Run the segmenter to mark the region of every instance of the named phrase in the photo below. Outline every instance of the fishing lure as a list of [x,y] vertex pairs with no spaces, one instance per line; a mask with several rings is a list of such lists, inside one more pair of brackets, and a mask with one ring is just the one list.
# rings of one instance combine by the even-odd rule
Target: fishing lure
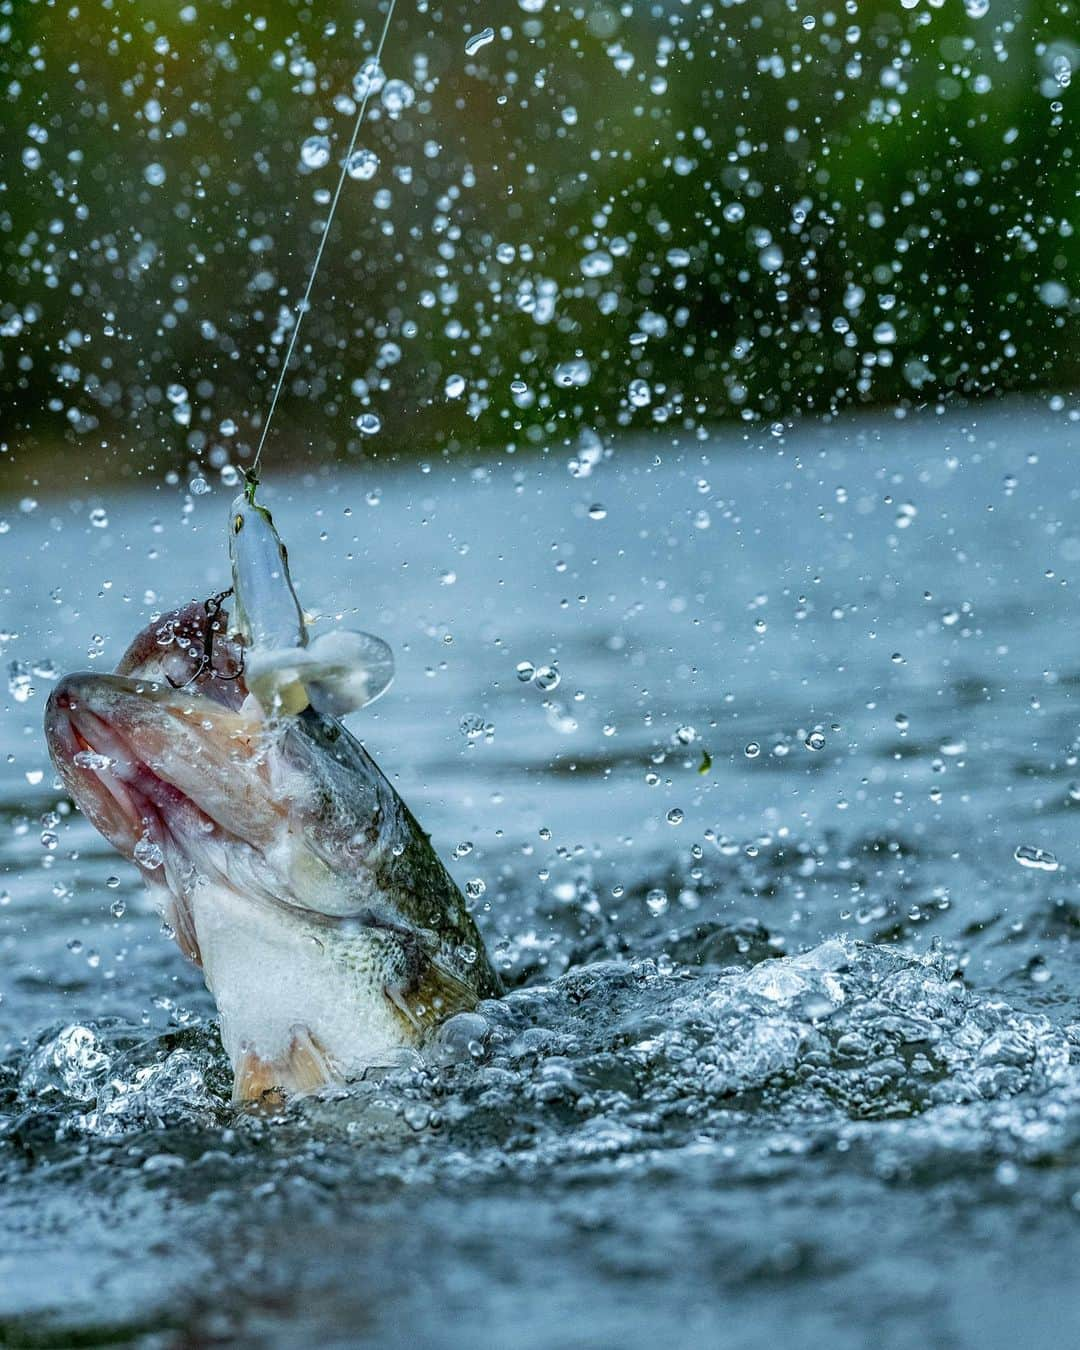
[[390,686],[395,671],[392,651],[384,641],[368,633],[334,629],[310,638],[307,619],[298,599],[289,570],[287,552],[268,509],[254,500],[259,481],[253,472],[230,508],[229,533],[233,604],[231,630],[243,645],[245,685],[267,715],[296,715],[309,705],[327,716],[342,717],[373,702]]

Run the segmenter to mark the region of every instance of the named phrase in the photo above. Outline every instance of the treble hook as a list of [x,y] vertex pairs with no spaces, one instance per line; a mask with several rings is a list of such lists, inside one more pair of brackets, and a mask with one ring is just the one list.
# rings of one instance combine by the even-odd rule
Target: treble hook
[[244,672],[244,662],[242,653],[239,666],[235,673],[227,675],[216,669],[213,664],[213,643],[217,629],[214,621],[221,610],[222,602],[234,593],[232,587],[215,594],[205,601],[203,606],[206,620],[203,636],[203,651],[195,670],[182,682],[178,682],[166,673],[167,682],[175,689],[184,689],[209,672],[211,677],[230,682],[240,679]]

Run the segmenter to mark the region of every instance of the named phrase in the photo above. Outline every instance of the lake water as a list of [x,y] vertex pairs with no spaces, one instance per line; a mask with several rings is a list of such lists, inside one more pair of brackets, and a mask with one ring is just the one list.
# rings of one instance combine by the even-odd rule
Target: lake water
[[211,1001],[143,898],[136,876],[60,797],[39,730],[51,669],[109,668],[150,614],[226,585],[225,487],[188,497],[169,487],[3,506],[5,661],[20,663],[0,723],[0,993],[0,1339],[9,1344],[508,1346],[1003,1347],[1070,1344],[1080,1323],[1080,894],[1079,631],[1080,423],[1039,404],[897,419],[884,414],[763,437],[619,444],[583,478],[551,458],[268,476],[267,487],[306,604],[383,635],[396,648],[399,676],[386,698],[351,720],[462,882],[483,881],[476,915],[510,991],[393,1071],[270,1118],[233,1112]]

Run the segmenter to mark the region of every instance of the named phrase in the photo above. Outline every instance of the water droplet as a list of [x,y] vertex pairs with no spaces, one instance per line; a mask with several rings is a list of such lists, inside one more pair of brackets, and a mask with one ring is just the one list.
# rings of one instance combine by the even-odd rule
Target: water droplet
[[103,529],[107,527],[109,522],[107,512],[103,507],[98,507],[91,510],[89,514],[89,519],[92,526],[96,528]]
[[783,265],[783,253],[779,246],[772,244],[761,251],[758,258],[759,264],[765,272],[772,273],[778,271]]
[[611,273],[613,266],[613,260],[611,254],[605,250],[594,250],[581,258],[580,268],[583,275],[590,278],[605,276]]
[[535,685],[545,691],[553,690],[558,687],[561,677],[556,667],[545,665],[536,669],[533,678]]
[[82,768],[97,771],[108,770],[115,762],[107,755],[90,750],[82,750],[76,752],[72,757],[73,763]]
[[160,163],[154,162],[144,168],[143,177],[147,184],[154,187],[159,186],[165,182],[166,178],[166,170]]
[[461,731],[470,742],[476,742],[482,738],[489,742],[493,739],[494,725],[486,722],[483,717],[477,714],[467,714],[461,718],[459,725]]
[[481,878],[474,878],[466,881],[465,886],[465,894],[470,899],[477,899],[484,895],[486,891],[486,884]]
[[300,154],[301,162],[306,168],[314,170],[319,169],[328,164],[331,157],[330,139],[324,135],[313,135],[305,140],[301,147]]
[[628,390],[628,397],[632,407],[644,407],[650,405],[652,393],[649,383],[640,377],[631,381]]
[[516,670],[517,677],[521,682],[526,683],[532,680],[535,674],[535,667],[528,660],[517,663]]
[[1052,872],[1058,871],[1060,865],[1054,854],[1046,850],[1030,845],[1018,845],[1014,852],[1014,859],[1021,865],[1025,867]]
[[16,702],[26,703],[35,693],[30,668],[25,662],[13,661],[8,664],[8,688],[10,694]]
[[645,898],[647,907],[653,916],[659,916],[667,910],[669,903],[668,897],[665,891],[659,888],[653,888],[648,891]]
[[388,80],[382,90],[381,97],[382,104],[391,117],[395,117],[412,105],[415,99],[415,93],[411,86],[404,81],[399,79]]
[[757,758],[760,754],[760,744],[752,741],[747,744],[744,749],[744,755],[748,758]]
[[347,162],[347,170],[349,177],[355,180],[364,181],[372,179],[379,168],[379,158],[371,149],[362,148],[353,151]]
[[459,374],[452,374],[445,380],[444,391],[447,398],[456,399],[462,396],[466,388],[466,381],[464,377]]
[[825,747],[826,743],[826,736],[819,730],[815,730],[808,735],[804,743],[809,750],[814,751],[819,751]]
[[160,846],[145,833],[136,843],[133,850],[133,857],[138,864],[148,870],[153,870],[161,866],[165,860]]
[[493,27],[487,27],[467,38],[464,49],[466,55],[472,56],[494,40],[495,34]]
[[385,75],[376,59],[372,57],[364,61],[353,78],[353,91],[356,98],[361,100],[370,94],[377,93],[385,85]]
[[113,917],[117,919],[122,918],[126,911],[126,904],[123,899],[118,898],[113,900],[110,906],[110,912]]
[[682,823],[684,819],[684,811],[679,808],[672,808],[667,813],[666,818],[669,824],[674,825],[678,825]]
[[381,429],[381,420],[377,414],[369,411],[361,414],[356,420],[356,425],[362,435],[371,436],[377,434]]
[[591,367],[589,362],[581,356],[567,361],[559,363],[554,369],[553,376],[555,383],[561,388],[583,387],[589,383],[591,376]]
[[590,519],[598,521],[606,518],[607,514],[607,509],[602,505],[597,503],[590,506],[588,510],[588,515]]

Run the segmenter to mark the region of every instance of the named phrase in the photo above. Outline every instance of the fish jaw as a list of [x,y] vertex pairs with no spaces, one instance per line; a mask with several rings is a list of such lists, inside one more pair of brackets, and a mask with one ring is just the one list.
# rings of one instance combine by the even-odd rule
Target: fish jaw
[[261,746],[259,724],[198,694],[121,675],[76,674],[65,677],[52,691],[45,713],[45,733],[50,753],[68,789],[90,820],[117,850],[148,872],[161,864],[150,849],[138,847],[144,839],[162,850],[174,847],[195,857],[213,837],[220,843],[229,838],[263,850],[272,845],[288,807],[277,785],[273,784]]

